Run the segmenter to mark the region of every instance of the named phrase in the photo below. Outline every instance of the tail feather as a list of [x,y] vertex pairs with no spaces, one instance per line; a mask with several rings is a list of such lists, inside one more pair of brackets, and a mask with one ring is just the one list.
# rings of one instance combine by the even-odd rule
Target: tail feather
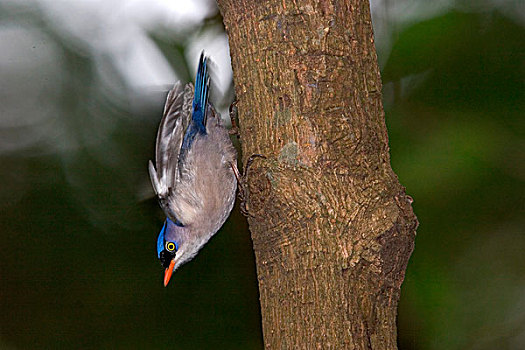
[[195,92],[194,96],[193,105],[192,121],[194,122],[201,132],[205,133],[207,131],[205,129],[207,116],[206,114],[208,98],[209,86],[209,76],[207,66],[207,59],[204,55],[204,52],[202,52],[200,57],[196,80]]
[[185,151],[189,149],[197,133],[206,134],[207,108],[209,92],[209,76],[207,66],[207,58],[203,52],[200,57],[199,64],[197,72],[193,103],[192,117],[191,122],[185,133],[182,145],[182,151]]

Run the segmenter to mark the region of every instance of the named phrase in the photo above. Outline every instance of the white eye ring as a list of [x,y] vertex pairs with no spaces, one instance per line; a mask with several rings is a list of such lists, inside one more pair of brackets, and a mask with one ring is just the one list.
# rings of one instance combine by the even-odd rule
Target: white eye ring
[[174,252],[176,249],[176,245],[172,242],[166,242],[166,250],[168,250],[170,252]]

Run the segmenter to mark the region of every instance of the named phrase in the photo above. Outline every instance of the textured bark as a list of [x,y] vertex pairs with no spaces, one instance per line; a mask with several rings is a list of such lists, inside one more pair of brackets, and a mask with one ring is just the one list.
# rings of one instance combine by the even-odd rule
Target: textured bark
[[413,249],[417,222],[408,197],[390,166],[388,142],[381,99],[381,84],[374,44],[368,0],[333,0],[309,1],[278,0],[264,1],[242,0],[218,0],[229,39],[239,115],[243,158],[256,153],[265,155],[267,159],[257,159],[250,170],[248,208],[252,216],[249,221],[256,258],[265,346],[272,349],[396,349],[396,310],[407,263]]

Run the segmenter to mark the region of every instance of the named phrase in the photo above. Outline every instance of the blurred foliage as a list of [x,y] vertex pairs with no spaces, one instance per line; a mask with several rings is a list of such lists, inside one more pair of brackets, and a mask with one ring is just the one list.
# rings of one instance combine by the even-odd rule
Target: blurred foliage
[[[1,229],[0,348],[93,348],[262,349],[254,259],[246,223],[237,209],[196,260],[180,269],[167,289],[162,287],[162,269],[156,258],[155,243],[163,218],[150,188],[146,165],[150,158],[165,94],[131,91],[111,55],[95,53],[90,46],[45,16],[40,6],[10,6],[0,3],[0,41],[4,57],[0,62],[0,225]],[[385,109],[390,138],[393,167],[410,195],[420,222],[416,244],[403,287],[399,313],[399,349],[525,349],[525,261],[524,170],[525,36],[523,23],[494,10],[467,11],[453,10],[407,24],[399,31],[392,31],[392,50],[378,53],[385,63],[383,71]],[[217,28],[217,10],[211,12],[203,24],[180,34],[158,27],[147,31],[180,79],[190,81],[192,62],[187,62],[188,32]]]
[[[2,311],[0,347],[51,349],[147,348],[210,349],[258,349],[262,347],[258,299],[253,252],[246,222],[237,208],[220,232],[205,248],[199,259],[179,270],[168,288],[162,287],[163,269],[156,258],[156,239],[164,218],[151,191],[146,164],[154,154],[154,142],[166,92],[156,94],[148,90],[139,95],[129,90],[111,58],[72,38],[44,19],[44,14],[36,7],[11,7],[1,12],[0,38],[6,52],[14,52],[17,57],[3,62],[11,69],[0,71],[4,83],[0,91],[2,110],[0,153],[0,197],[1,253],[0,258],[1,278],[0,303]],[[179,57],[173,60],[183,80],[189,78],[184,46],[180,44],[171,48]],[[38,128],[48,132],[23,143],[17,141],[33,135]],[[17,52],[25,44],[24,37],[32,45]],[[12,148],[6,141],[12,138]],[[12,31],[14,38],[5,36]]]
[[386,117],[389,130],[393,168],[414,199],[414,208],[420,221],[414,254],[410,262],[403,288],[399,316],[399,340],[401,349],[525,349],[525,261],[524,210],[525,150],[524,146],[525,86],[525,31],[522,23],[517,23],[495,11],[465,13],[453,11],[416,23],[399,32],[383,71]]

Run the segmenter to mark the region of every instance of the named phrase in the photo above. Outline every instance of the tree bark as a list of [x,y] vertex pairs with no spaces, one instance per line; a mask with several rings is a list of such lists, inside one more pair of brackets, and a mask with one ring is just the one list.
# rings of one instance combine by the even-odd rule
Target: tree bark
[[268,158],[255,160],[249,174],[248,193],[249,222],[256,259],[265,347],[272,349],[396,349],[396,317],[400,288],[414,243],[417,220],[411,208],[411,202],[390,166],[388,141],[381,98],[381,83],[374,43],[368,0],[275,0],[265,1],[243,0],[217,0],[229,38],[244,160],[252,154],[263,154]]

